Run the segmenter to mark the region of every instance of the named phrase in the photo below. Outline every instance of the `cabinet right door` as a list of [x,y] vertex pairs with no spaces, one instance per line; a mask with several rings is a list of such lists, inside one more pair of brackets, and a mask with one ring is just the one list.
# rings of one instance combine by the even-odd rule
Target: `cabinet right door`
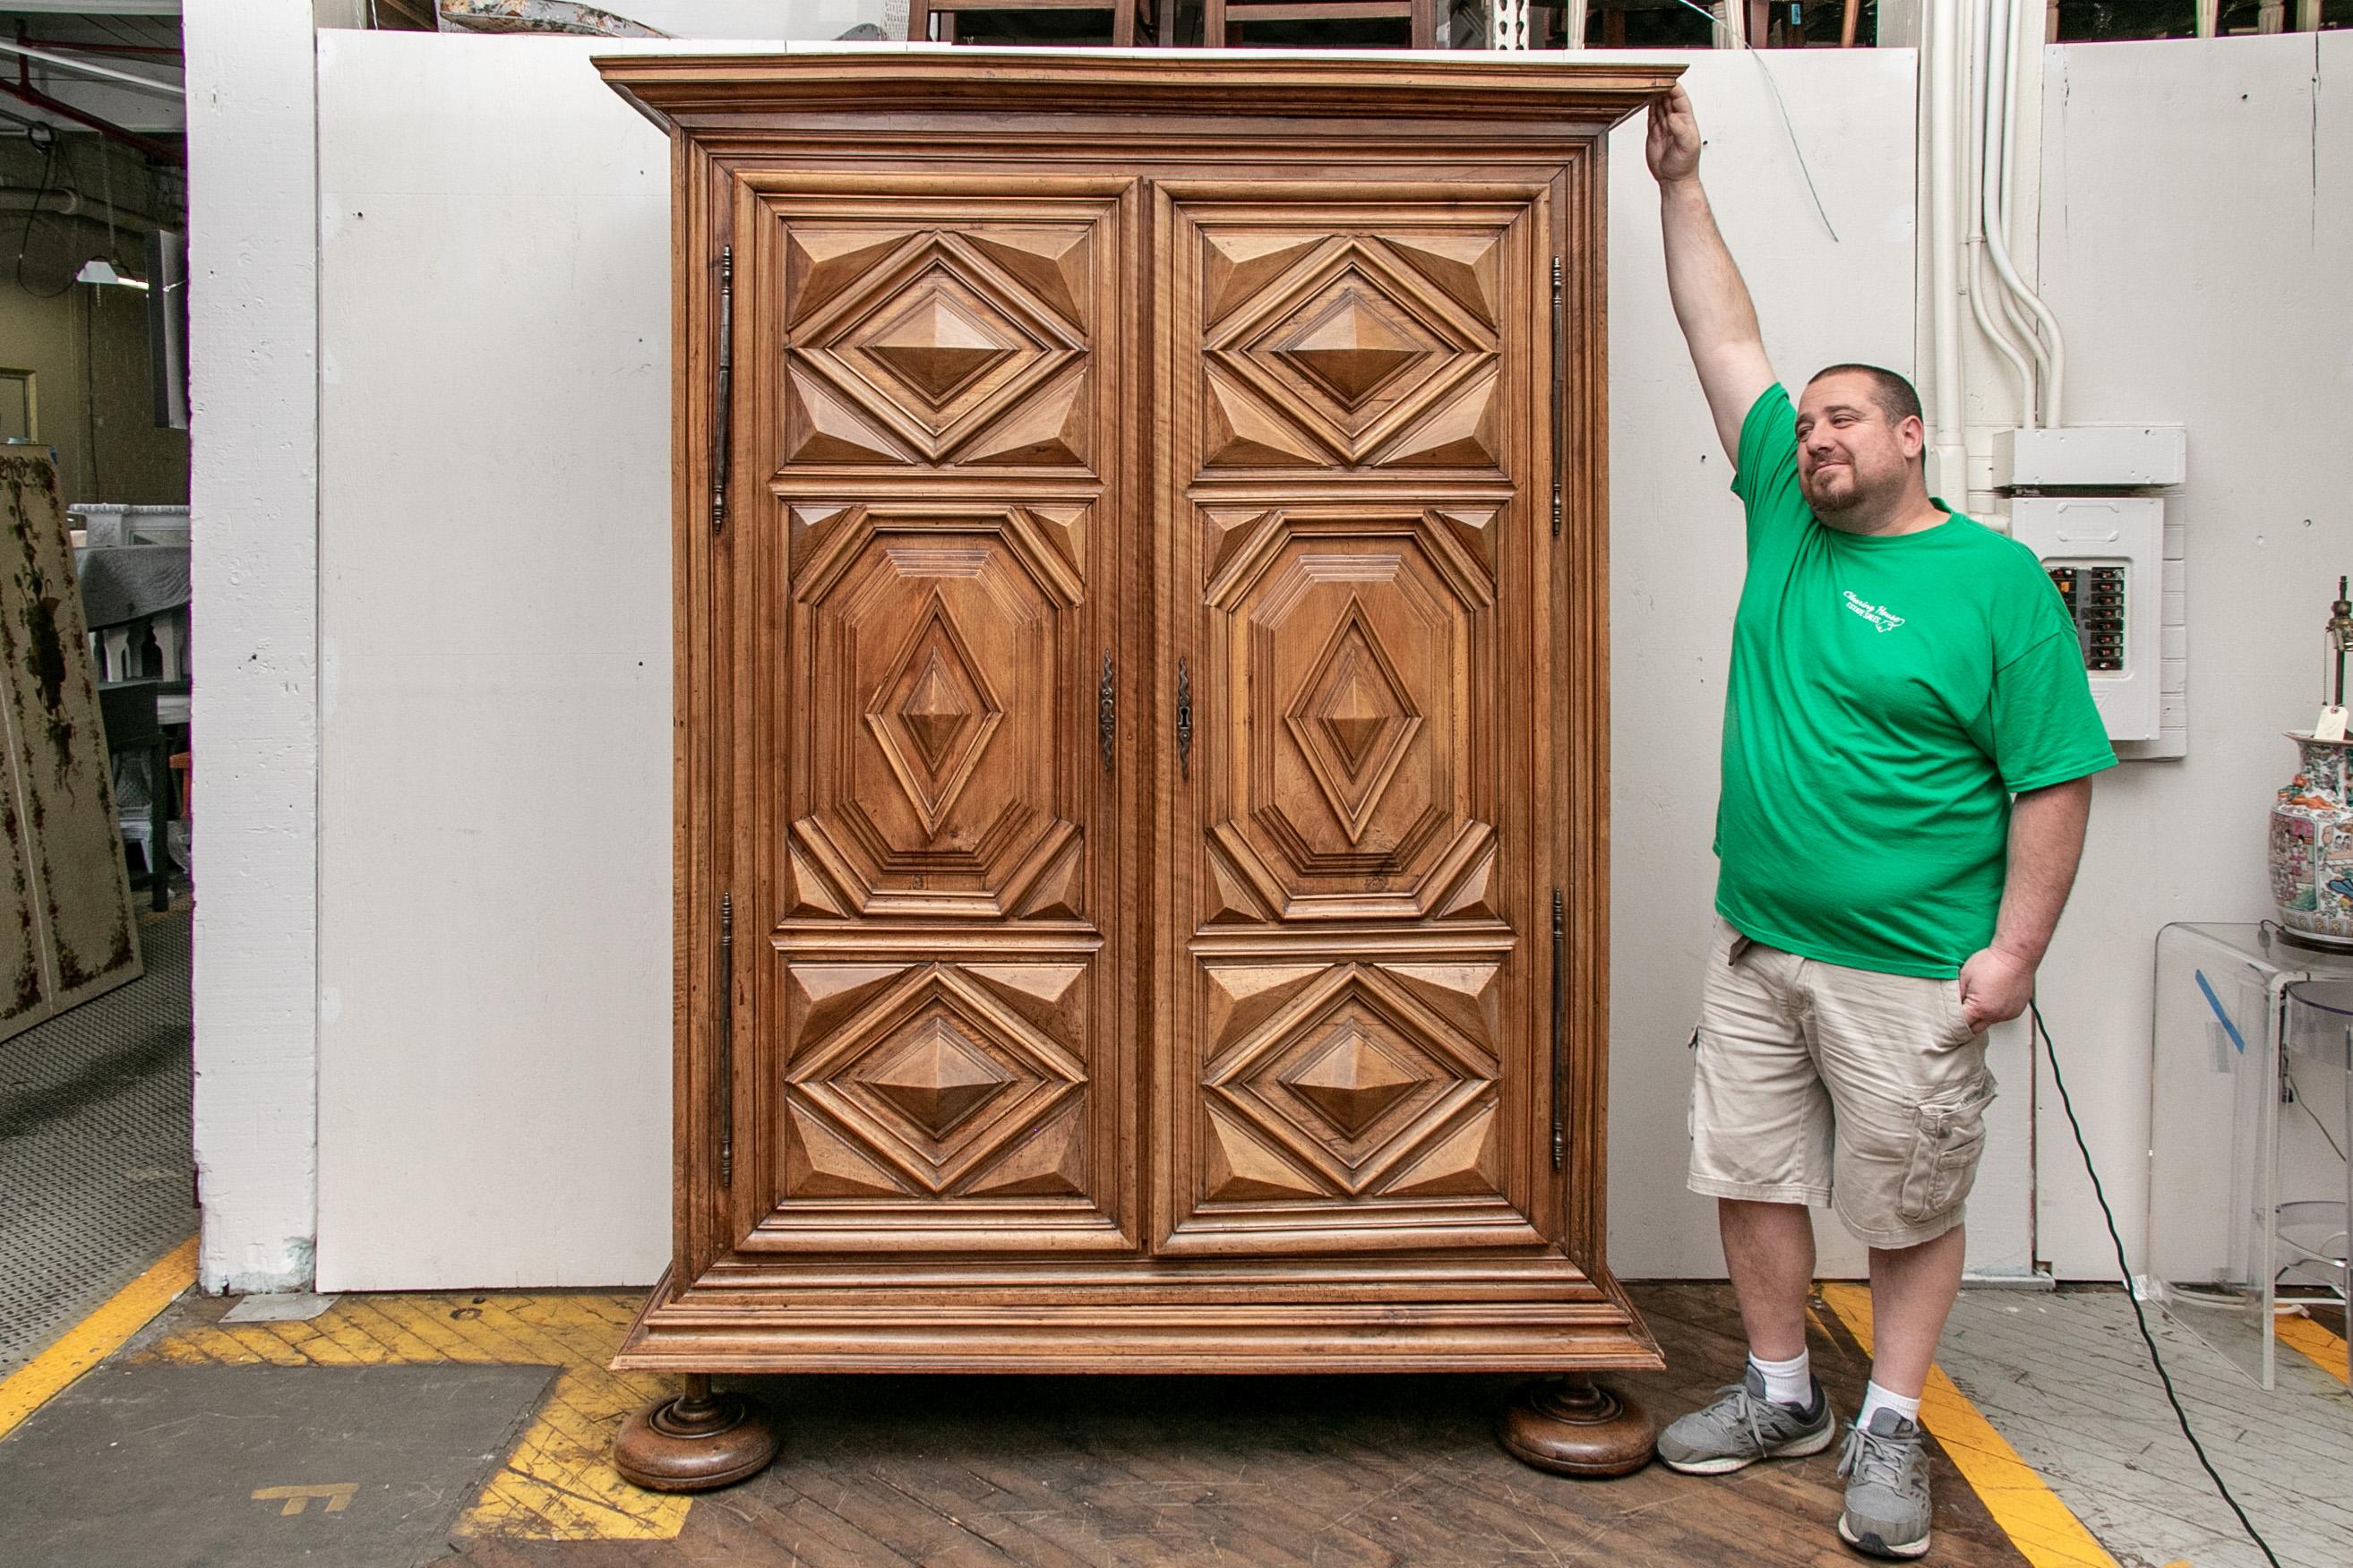
[[1155,1248],[1166,1256],[1476,1247],[1553,1252],[1561,1201],[1553,1163],[1553,775],[1548,681],[1575,677],[1545,658],[1557,420],[1556,267],[1546,191],[1354,183],[1164,184],[1155,194],[1160,426],[1156,504],[1165,542],[1160,688],[1171,854],[1155,1057]]

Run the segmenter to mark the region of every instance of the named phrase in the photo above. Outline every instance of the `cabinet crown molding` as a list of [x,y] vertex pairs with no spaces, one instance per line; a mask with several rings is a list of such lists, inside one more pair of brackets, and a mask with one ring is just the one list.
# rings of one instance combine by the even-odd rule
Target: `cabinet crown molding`
[[1685,68],[1676,64],[1623,64],[1570,58],[1333,58],[1320,54],[1252,57],[1245,78],[1228,51],[1153,51],[1124,55],[944,49],[902,52],[596,56],[593,64],[617,91],[667,131],[711,119],[879,106],[899,98],[910,112],[1043,110],[1334,118],[1399,116],[1545,122],[1569,135],[1598,135],[1669,89]]

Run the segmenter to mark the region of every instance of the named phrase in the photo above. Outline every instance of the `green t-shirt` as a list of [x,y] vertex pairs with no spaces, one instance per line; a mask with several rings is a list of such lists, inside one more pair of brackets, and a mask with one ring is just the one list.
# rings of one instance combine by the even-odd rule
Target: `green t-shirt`
[[1719,913],[1751,940],[1827,963],[1885,973],[1947,978],[1992,938],[2004,882],[2010,795],[2086,776],[2115,763],[2063,600],[2037,559],[2026,547],[1957,513],[1924,531],[1889,537],[1849,534],[1816,521],[1799,486],[1794,405],[1778,384],[1762,395],[1744,421],[1734,490],[1746,506],[1747,569],[1734,630],[1716,833]]

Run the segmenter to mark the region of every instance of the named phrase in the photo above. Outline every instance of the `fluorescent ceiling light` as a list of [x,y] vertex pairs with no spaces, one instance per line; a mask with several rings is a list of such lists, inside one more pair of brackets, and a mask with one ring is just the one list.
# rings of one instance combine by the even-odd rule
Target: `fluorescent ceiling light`
[[121,275],[108,259],[94,258],[85,262],[76,278],[76,282],[100,285],[119,285],[146,291],[150,286],[146,281]]

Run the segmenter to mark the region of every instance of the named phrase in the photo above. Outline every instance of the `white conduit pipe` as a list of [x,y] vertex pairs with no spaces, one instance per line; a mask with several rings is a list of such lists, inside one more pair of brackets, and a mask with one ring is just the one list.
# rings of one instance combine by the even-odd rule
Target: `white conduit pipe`
[[1998,210],[2000,160],[1997,103],[1989,73],[1989,5],[1976,6],[1970,60],[1975,89],[1968,94],[1970,167],[1977,201],[1969,205],[1966,283],[1975,323],[1989,343],[2011,364],[2019,379],[2021,421],[2028,429],[2036,426],[2035,369],[2012,338],[2010,330],[1989,310],[1984,253],[1986,228]]
[[2015,10],[2015,0],[1991,0],[1994,23],[1989,53],[2000,61],[2000,93],[1999,113],[2004,132],[2000,174],[1989,187],[2003,194],[1987,220],[1987,250],[2005,289],[2031,313],[2040,328],[2034,342],[2038,362],[2045,370],[2045,391],[2042,410],[2051,426],[2061,425],[2064,364],[2063,340],[2055,316],[2018,275],[2007,247],[2008,195],[2012,181],[2008,132],[2015,115],[2016,73],[2010,69],[2013,47],[2010,23]]
[[[2002,74],[1987,81],[1985,98],[1992,144],[1986,163],[1997,204],[1987,207],[1984,223],[2006,248],[2013,231],[2011,219],[2015,178],[2017,56],[2014,48],[1997,49],[1989,44],[1989,58],[1998,61]],[[1994,291],[2000,316],[2010,332],[2031,350],[2042,389],[2048,389],[2052,366],[2050,353],[2033,320],[2018,297],[1999,283]],[[1990,0],[1987,12],[1990,23],[1993,5],[2006,5],[2008,0]],[[2028,419],[2030,428],[2040,423],[2036,417]]]
[[1957,96],[1962,83],[1957,0],[1930,0],[1930,48],[1928,63],[1930,258],[1929,277],[1933,351],[1933,442],[1937,457],[1931,484],[1957,491],[1964,487],[1966,456],[1958,308],[1958,225]]
[[[2013,205],[2016,184],[2015,152],[2018,145],[2019,46],[2030,50],[2040,49],[2041,16],[2026,19],[2015,7],[2010,12],[2014,46],[2007,57],[2009,70],[2003,102],[2003,138],[1999,225],[2006,247],[2014,237]],[[2045,405],[2052,407],[2064,358],[2063,340],[2058,340],[2056,315],[2051,317],[2054,343],[2047,350],[2022,304],[2005,289],[2000,294],[2003,315],[2019,335],[2035,347],[2042,372]],[[2054,413],[2049,423],[2059,423]]]

